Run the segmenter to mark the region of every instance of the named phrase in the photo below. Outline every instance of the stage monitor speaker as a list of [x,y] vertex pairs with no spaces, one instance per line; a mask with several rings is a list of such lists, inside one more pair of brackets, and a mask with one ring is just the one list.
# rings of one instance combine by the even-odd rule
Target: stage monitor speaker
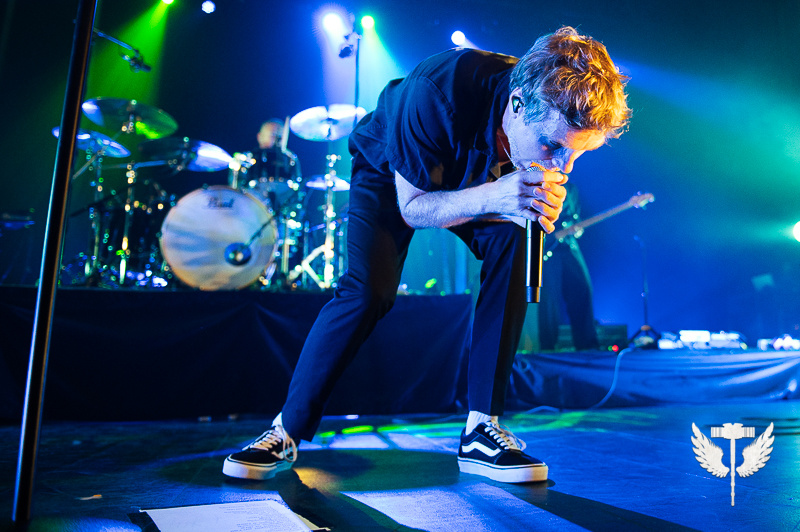
[[[613,346],[617,346],[621,349],[628,347],[628,326],[623,324],[612,324],[610,325],[596,324],[597,335],[601,350],[611,350]],[[555,348],[556,351],[566,351],[575,350],[572,338],[570,325],[560,325],[558,339]]]

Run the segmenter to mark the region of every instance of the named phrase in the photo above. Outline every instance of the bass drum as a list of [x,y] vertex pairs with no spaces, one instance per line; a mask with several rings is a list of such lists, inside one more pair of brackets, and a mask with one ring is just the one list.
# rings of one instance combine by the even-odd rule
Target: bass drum
[[161,228],[160,245],[162,255],[173,273],[187,285],[204,290],[220,290],[244,288],[252,284],[261,276],[273,271],[272,265],[277,239],[277,225],[272,212],[261,202],[249,193],[238,191],[226,186],[215,185],[193,191],[182,197],[168,213]]

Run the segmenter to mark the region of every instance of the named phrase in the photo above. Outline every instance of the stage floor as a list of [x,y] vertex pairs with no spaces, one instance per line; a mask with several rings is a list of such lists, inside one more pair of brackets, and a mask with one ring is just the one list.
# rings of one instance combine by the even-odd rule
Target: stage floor
[[[506,485],[479,477],[459,474],[455,454],[465,416],[410,415],[397,417],[325,418],[315,441],[302,444],[295,468],[264,482],[230,480],[220,472],[224,456],[249,442],[267,427],[268,418],[253,418],[114,423],[52,422],[43,425],[30,530],[158,530],[140,510],[191,506],[190,512],[223,503],[276,500],[317,526],[342,531],[424,530],[428,531],[617,530],[798,530],[800,523],[800,400],[763,403],[642,407],[564,411],[541,410],[507,415],[501,421],[527,442],[529,453],[549,463],[550,479],[547,483]],[[713,477],[696,461],[691,439],[693,422],[708,437],[712,427],[734,422],[754,427],[757,438],[774,422],[772,453],[765,466],[750,477],[735,477],[735,506],[731,506],[731,479]],[[0,530],[10,530],[19,428],[8,424],[0,428]],[[736,466],[742,464],[742,451],[753,439],[747,438],[736,441]],[[724,453],[723,464],[730,466],[729,441],[715,438]]]

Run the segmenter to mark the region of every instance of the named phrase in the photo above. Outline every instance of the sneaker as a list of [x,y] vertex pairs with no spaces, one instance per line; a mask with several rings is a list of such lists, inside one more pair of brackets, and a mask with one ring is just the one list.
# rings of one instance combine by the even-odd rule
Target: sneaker
[[228,476],[247,479],[262,480],[272,478],[277,472],[290,469],[297,458],[297,448],[295,443],[284,430],[282,426],[275,425],[265,432],[241,451],[227,456],[223,466],[223,473]]
[[500,482],[515,483],[542,481],[547,480],[548,468],[546,464],[522,452],[525,447],[525,443],[514,435],[506,428],[492,421],[478,424],[471,433],[462,432],[458,456],[459,468],[462,473],[481,475]]

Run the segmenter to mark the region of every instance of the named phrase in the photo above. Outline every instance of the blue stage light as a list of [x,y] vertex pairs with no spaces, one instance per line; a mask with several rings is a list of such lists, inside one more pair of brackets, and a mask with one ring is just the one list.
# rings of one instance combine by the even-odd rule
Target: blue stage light
[[451,39],[453,43],[457,46],[461,46],[466,42],[466,38],[464,33],[461,31],[457,30],[451,35]]
[[209,0],[205,0],[202,4],[201,8],[204,13],[209,14],[215,11],[216,8],[215,3]]

